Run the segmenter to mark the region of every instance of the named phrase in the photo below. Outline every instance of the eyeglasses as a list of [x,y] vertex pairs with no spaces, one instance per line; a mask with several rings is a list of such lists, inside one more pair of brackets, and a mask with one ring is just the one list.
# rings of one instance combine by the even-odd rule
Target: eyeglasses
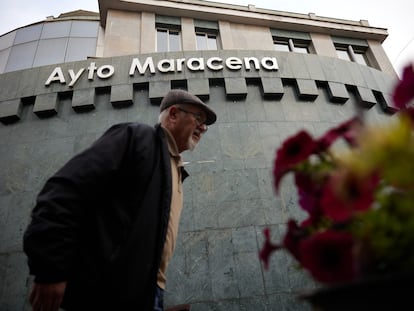
[[202,126],[202,131],[205,132],[208,130],[208,126],[206,125],[206,121],[202,116],[200,113],[197,113],[189,111],[179,107],[177,107],[177,109],[185,113],[190,114],[195,118],[197,124],[197,128],[198,127]]

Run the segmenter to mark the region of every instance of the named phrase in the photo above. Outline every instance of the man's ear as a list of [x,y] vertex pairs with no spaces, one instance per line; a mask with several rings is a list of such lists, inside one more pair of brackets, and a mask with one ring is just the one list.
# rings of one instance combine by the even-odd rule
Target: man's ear
[[169,109],[168,113],[169,117],[171,120],[175,120],[177,117],[177,115],[179,111],[177,107],[175,106],[171,106]]

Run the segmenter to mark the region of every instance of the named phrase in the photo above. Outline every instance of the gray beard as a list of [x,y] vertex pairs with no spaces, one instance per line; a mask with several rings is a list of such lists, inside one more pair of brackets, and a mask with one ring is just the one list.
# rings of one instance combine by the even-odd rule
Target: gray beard
[[189,151],[194,151],[194,149],[195,149],[197,145],[192,138],[191,136],[188,140],[187,146]]

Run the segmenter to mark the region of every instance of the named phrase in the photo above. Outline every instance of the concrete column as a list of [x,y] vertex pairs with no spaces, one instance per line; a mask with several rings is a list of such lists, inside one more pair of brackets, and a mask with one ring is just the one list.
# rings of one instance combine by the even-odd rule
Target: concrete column
[[234,48],[233,39],[232,41],[231,27],[230,23],[225,21],[219,21],[219,29],[221,41],[222,46],[223,50],[229,49],[233,49]]
[[371,64],[376,68],[393,76],[397,77],[397,74],[392,64],[386,54],[382,46],[378,41],[368,40],[367,40],[369,47],[368,51],[366,56],[367,56],[370,63]]
[[155,15],[154,13],[142,12],[141,17],[141,37],[140,52],[143,53],[150,53],[155,52],[156,41],[155,19]]
[[182,40],[182,49],[183,51],[196,50],[196,43],[195,30],[194,23],[192,18],[186,18],[182,17],[181,20]]
[[116,55],[126,55],[136,53],[140,47],[140,40],[141,14],[138,12],[132,12],[113,10],[108,10],[104,46],[104,57],[110,57]]
[[317,55],[333,57],[337,57],[335,47],[330,36],[325,34],[314,33],[310,33],[313,47]]

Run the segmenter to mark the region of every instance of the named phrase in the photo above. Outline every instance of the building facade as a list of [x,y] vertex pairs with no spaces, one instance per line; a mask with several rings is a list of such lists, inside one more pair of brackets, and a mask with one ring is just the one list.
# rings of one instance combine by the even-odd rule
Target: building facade
[[73,156],[88,146],[112,124],[133,121],[153,124],[157,123],[160,99],[172,88],[183,88],[200,97],[217,112],[218,120],[209,130],[195,151],[183,154],[190,176],[185,183],[185,203],[175,255],[169,267],[166,298],[167,306],[190,302],[194,310],[309,310],[309,306],[297,298],[298,292],[318,286],[284,253],[272,256],[270,270],[264,270],[258,258],[258,251],[263,241],[262,230],[270,226],[275,239],[280,239],[288,217],[301,215],[293,185],[285,182],[278,197],[274,193],[271,173],[276,148],[285,138],[303,128],[316,135],[362,111],[368,123],[384,122],[392,118],[391,95],[397,76],[382,46],[388,31],[368,25],[368,21],[352,21],[256,8],[194,0],[149,1],[129,0],[99,0],[99,13],[80,11],[71,12],[14,30],[0,37],[0,278],[0,310],[30,310],[27,299],[30,283],[25,256],[22,250],[22,235],[29,221],[35,198],[47,178]]

